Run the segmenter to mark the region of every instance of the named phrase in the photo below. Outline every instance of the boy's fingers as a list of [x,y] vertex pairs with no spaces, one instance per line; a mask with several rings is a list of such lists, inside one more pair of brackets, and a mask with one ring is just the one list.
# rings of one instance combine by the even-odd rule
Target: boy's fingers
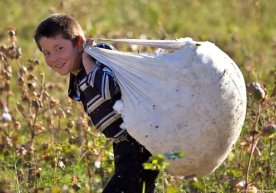
[[90,46],[92,46],[94,41],[94,39],[90,38],[89,37],[86,41],[86,44]]

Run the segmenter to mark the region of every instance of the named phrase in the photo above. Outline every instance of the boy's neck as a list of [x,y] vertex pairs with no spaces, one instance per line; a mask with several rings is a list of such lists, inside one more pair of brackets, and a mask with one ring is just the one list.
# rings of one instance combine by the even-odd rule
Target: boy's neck
[[77,64],[75,69],[70,72],[72,74],[76,76],[77,76],[77,75],[82,68],[83,68],[82,59],[81,54],[80,57],[78,59]]
[[78,70],[71,72],[72,74],[76,76],[80,70],[79,68]]
[[83,64],[81,63],[78,68],[78,69],[72,72],[71,73],[76,76],[77,76],[78,73],[83,69],[84,69]]

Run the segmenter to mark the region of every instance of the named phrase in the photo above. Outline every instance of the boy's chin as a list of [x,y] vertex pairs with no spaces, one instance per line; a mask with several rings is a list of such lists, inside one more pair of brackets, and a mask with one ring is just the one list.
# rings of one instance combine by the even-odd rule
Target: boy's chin
[[57,73],[62,76],[66,76],[70,73],[68,72],[62,72],[58,71]]

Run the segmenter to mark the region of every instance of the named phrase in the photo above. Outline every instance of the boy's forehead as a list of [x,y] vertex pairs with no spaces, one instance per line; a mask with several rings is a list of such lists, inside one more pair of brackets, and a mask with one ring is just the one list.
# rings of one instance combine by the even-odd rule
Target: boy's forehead
[[49,37],[44,37],[48,39],[49,39],[53,41],[69,41],[71,40],[65,39],[62,35],[58,34],[60,35],[57,35]]
[[39,40],[40,44],[41,47],[46,49],[48,47],[50,47],[57,46],[61,44],[66,44],[70,45],[71,44],[71,40],[66,39],[64,38],[60,35],[52,37],[43,37]]

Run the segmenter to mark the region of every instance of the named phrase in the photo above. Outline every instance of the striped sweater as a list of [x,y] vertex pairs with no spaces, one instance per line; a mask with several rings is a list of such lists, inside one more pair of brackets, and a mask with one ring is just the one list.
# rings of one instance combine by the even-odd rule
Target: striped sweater
[[[96,60],[96,65],[89,74],[86,74],[84,67],[82,65],[77,75],[70,74],[70,80],[68,94],[73,100],[80,101],[82,102],[84,109],[91,119],[92,122],[99,131],[103,133],[106,137],[110,138],[111,137],[116,138],[126,130],[119,128],[123,121],[120,115],[114,111],[113,106],[115,102],[121,98],[120,88],[117,83],[113,73],[108,67]],[[95,46],[98,47],[108,49],[112,49],[112,47],[104,43],[100,43]]]

